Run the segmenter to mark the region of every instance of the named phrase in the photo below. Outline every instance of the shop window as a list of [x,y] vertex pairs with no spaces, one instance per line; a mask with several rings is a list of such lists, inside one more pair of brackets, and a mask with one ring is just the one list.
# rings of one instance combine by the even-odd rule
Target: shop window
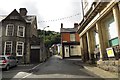
[[107,22],[108,29],[109,41],[109,46],[115,46],[119,44],[118,35],[117,29],[114,19],[113,18],[111,19]]
[[97,32],[95,32],[95,47],[98,48],[99,48],[99,37]]

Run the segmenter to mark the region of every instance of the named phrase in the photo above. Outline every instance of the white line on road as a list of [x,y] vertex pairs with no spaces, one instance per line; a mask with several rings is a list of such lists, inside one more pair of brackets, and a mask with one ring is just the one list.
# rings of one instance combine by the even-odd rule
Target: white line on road
[[33,73],[31,73],[23,77],[21,77],[23,78],[19,80],[21,80],[31,75]]
[[[32,75],[33,72],[28,74],[26,76],[22,77],[23,78],[18,80],[21,80],[28,77],[28,76]],[[41,63],[32,68],[33,69],[34,69],[41,65],[43,63]]]
[[32,68],[33,69],[34,69],[41,65],[43,63],[41,63]]

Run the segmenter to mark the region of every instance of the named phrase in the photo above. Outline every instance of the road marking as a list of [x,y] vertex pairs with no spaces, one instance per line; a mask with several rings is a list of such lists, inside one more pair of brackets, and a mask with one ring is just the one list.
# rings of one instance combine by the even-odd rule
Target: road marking
[[32,68],[33,69],[34,69],[41,65],[43,63],[41,63]]
[[[27,75],[23,77],[21,77],[23,78],[18,80],[21,80],[28,77],[29,76],[33,74],[33,73],[34,72],[30,73]],[[42,64],[43,63],[41,63],[37,65],[31,69],[31,70],[36,68]]]
[[31,75],[33,73],[31,73],[23,77],[21,77],[23,78],[19,80],[21,80]]

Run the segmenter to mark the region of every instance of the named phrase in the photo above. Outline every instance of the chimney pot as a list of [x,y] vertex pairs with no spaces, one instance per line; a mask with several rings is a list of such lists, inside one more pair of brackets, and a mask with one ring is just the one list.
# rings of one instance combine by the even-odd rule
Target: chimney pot
[[63,28],[63,23],[61,23],[61,28]]
[[27,9],[25,8],[20,8],[19,11],[21,16],[26,16],[27,14]]
[[74,28],[78,28],[78,23],[74,23]]

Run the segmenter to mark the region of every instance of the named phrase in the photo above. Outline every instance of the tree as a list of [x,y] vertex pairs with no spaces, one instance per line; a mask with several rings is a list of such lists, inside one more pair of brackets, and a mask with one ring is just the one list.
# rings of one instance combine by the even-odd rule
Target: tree
[[[52,31],[48,31],[40,30],[39,28],[38,32],[38,36],[42,38],[46,38],[44,39],[45,41],[45,46],[48,48],[52,46],[53,44],[57,44],[61,42],[61,37],[59,32]],[[44,35],[45,32],[45,37],[43,37]]]

